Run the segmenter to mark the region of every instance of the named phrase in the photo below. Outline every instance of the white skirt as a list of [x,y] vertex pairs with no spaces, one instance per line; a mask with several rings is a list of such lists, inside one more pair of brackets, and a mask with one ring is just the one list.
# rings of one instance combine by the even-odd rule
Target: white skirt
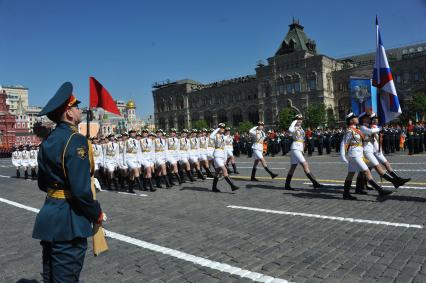
[[129,158],[129,156],[126,160],[127,166],[131,169],[136,169],[141,167],[141,164],[140,164],[138,159],[135,157]]
[[301,163],[307,162],[303,155],[303,152],[299,150],[295,149],[292,149],[291,152],[291,164],[294,165]]
[[262,150],[254,149],[253,150],[253,155],[252,155],[255,160],[259,160],[263,158],[263,152]]
[[16,167],[18,167],[22,166],[22,164],[21,160],[12,160],[12,164]]
[[352,173],[357,172],[362,172],[368,170],[368,167],[364,161],[362,157],[349,157],[348,160],[348,172]]
[[215,157],[214,160],[214,164],[216,168],[220,167],[224,167],[225,165],[225,160],[226,162],[225,158],[221,157]]
[[364,152],[364,155],[365,157],[368,161],[368,166],[371,167],[376,166],[380,163],[379,162],[376,157],[372,152]]
[[387,162],[388,162],[386,158],[381,151],[378,151],[374,153],[374,155],[381,164],[383,164]]

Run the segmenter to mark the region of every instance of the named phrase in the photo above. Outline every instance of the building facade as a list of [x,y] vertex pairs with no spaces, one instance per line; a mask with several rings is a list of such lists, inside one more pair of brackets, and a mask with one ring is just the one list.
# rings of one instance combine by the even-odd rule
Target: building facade
[[0,89],[2,89],[6,92],[7,96],[7,98],[6,102],[9,107],[9,110],[11,114],[16,115],[16,114],[21,103],[24,108],[25,112],[28,107],[28,88],[25,87],[20,85],[15,85],[17,86],[0,86]]
[[[267,59],[267,63],[259,63],[255,69],[255,75],[250,75],[229,80],[225,80],[208,84],[204,84],[188,79],[172,82],[154,83],[153,88],[155,127],[169,130],[172,126],[179,129],[191,127],[196,120],[206,120],[211,127],[223,122],[236,127],[242,121],[249,121],[253,123],[264,120],[266,127],[276,127],[280,110],[289,105],[289,101],[303,112],[312,104],[323,103],[328,110],[329,115],[334,115],[340,120],[344,120],[344,116],[350,109],[349,86],[349,80],[351,76],[371,78],[374,61],[374,54],[365,54],[339,59],[332,58],[318,53],[316,42],[307,36],[302,25],[297,21],[292,21],[287,34],[274,55]],[[403,107],[410,99],[410,95],[415,91],[426,90],[426,43],[407,47],[388,50],[389,61],[394,75],[398,93]]]
[[0,89],[0,148],[7,150],[10,150],[11,147],[15,145],[16,138],[15,131],[15,123],[16,119],[15,115],[11,114],[9,110],[9,107],[6,102],[7,98],[7,95],[5,91]]

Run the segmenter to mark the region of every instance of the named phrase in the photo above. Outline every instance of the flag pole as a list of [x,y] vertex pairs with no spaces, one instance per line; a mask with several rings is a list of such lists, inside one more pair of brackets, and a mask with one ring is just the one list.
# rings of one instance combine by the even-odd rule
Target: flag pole
[[91,110],[90,105],[88,108],[87,106],[86,121],[86,138],[89,139],[90,137],[90,122],[91,114]]

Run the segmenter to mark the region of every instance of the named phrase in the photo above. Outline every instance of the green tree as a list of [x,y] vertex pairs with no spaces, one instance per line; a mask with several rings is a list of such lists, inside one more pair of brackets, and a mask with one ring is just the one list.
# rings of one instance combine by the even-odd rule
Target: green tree
[[326,121],[326,109],[324,104],[322,103],[318,103],[320,104],[314,104],[309,106],[306,111],[305,116],[305,120],[304,124],[312,128],[315,128],[321,125],[324,125]]
[[416,112],[417,113],[422,116],[426,115],[426,91],[419,91],[415,93],[414,93],[410,107],[410,112],[414,119],[415,119]]
[[193,123],[193,127],[197,129],[208,128],[208,124],[206,120],[198,120],[194,122]]
[[238,128],[239,133],[247,133],[252,127],[253,129],[253,124],[249,121],[242,121],[244,122],[240,122]]
[[337,122],[336,119],[335,114],[334,116],[333,110],[332,108],[328,108],[327,111],[327,126],[330,127],[335,127]]
[[295,116],[296,112],[295,110],[289,107],[285,107],[280,111],[279,116],[279,125],[280,129],[288,129],[288,128],[293,120],[294,116]]

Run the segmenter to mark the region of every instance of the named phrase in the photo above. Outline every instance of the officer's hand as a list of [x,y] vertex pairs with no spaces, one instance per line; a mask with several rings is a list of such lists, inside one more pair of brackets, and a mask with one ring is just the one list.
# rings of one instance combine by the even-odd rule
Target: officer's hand
[[107,217],[105,213],[101,212],[96,222],[98,224],[103,224],[101,223],[107,220]]

